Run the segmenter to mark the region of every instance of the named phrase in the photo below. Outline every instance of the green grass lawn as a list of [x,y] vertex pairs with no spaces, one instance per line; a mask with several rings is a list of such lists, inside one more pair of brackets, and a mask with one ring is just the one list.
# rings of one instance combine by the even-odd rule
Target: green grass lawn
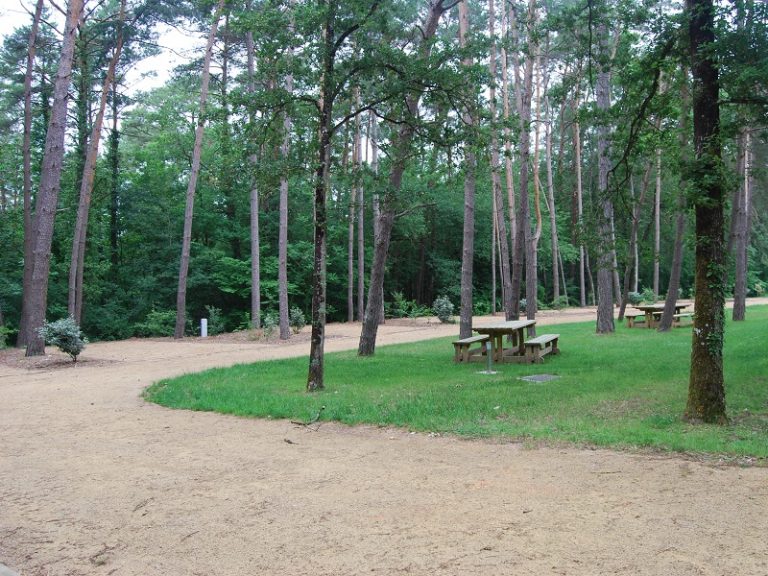
[[[686,401],[690,358],[691,328],[678,328],[666,333],[618,325],[615,335],[595,335],[593,322],[540,327],[539,333],[560,333],[560,356],[547,356],[543,365],[496,365],[497,375],[480,374],[484,363],[453,364],[451,338],[377,348],[376,357],[358,358],[354,351],[326,355],[326,391],[310,394],[304,391],[307,369],[307,358],[273,361],[212,370],[156,383],[145,392],[146,399],[165,406],[265,418],[285,418],[307,421],[323,406],[322,420],[334,420],[349,424],[394,425],[417,431],[429,431],[475,437],[494,437],[583,444],[621,448],[651,447],[662,450],[766,459],[768,449],[768,306],[749,307],[746,322],[727,324],[725,352],[726,396],[730,426],[692,425],[681,420]],[[529,383],[518,378],[534,374],[554,374],[560,378],[544,383]]]

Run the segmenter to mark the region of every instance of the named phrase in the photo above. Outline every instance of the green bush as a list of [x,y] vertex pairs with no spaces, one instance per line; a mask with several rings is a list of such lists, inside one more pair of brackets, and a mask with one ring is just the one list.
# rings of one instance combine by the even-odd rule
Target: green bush
[[292,328],[293,334],[298,334],[301,330],[306,324],[305,316],[300,308],[296,307],[291,307],[289,314],[289,323]]
[[277,315],[273,312],[267,312],[262,318],[262,326],[263,334],[265,338],[269,338],[273,335],[274,331],[278,324],[278,319]]
[[208,328],[208,334],[212,336],[223,333],[225,330],[225,326],[221,309],[214,306],[206,305],[205,308],[207,312]]
[[651,288],[645,288],[642,292],[641,297],[642,295],[642,301],[652,304],[658,302],[658,297]]
[[629,304],[633,305],[637,305],[642,303],[643,299],[643,295],[641,293],[637,292],[629,292],[628,295],[628,300]]
[[137,336],[145,337],[168,336],[173,336],[175,331],[176,313],[174,310],[153,310],[147,314],[144,322],[135,325],[134,329]]
[[55,345],[63,352],[67,354],[76,362],[78,356],[86,346],[87,340],[83,335],[79,327],[72,317],[68,317],[52,322],[46,322],[42,327],[38,329],[38,333],[45,341],[49,345]]
[[437,316],[441,323],[451,323],[453,320],[452,316],[454,311],[454,307],[450,300],[445,296],[438,296],[433,303],[432,308],[433,313]]
[[393,302],[389,303],[385,303],[385,311],[388,316],[396,318],[414,318],[428,315],[432,311],[428,308],[420,305],[416,302],[407,300],[404,296],[402,292],[393,292]]
[[6,348],[8,344],[8,339],[15,331],[10,328],[6,326],[0,326],[0,350]]
[[562,295],[553,301],[553,309],[560,310],[569,307],[569,301],[567,295]]

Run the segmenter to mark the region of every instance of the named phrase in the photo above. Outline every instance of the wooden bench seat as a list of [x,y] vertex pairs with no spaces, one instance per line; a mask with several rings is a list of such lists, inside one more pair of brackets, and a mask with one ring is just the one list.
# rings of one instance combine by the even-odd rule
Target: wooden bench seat
[[544,334],[525,341],[525,350],[526,360],[531,363],[542,363],[544,356],[550,353],[559,354],[558,342],[559,334]]
[[673,315],[673,319],[672,326],[677,327],[683,326],[683,320],[690,320],[693,324],[694,312],[689,312],[687,313],[681,313]]
[[[455,350],[454,361],[457,362],[469,362],[471,356],[485,353],[485,344],[490,339],[488,335],[478,335],[454,341],[453,344]],[[481,344],[481,346],[473,349],[470,347],[476,343]]]
[[624,317],[627,321],[627,327],[631,328],[637,324],[645,324],[646,320],[646,317],[644,313],[630,313],[625,315]]

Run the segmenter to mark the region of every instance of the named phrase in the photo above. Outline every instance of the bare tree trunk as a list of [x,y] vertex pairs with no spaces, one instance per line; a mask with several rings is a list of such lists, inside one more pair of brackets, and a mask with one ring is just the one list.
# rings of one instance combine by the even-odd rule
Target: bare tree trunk
[[225,0],[219,0],[209,35],[203,65],[200,102],[198,120],[196,129],[191,168],[186,197],[185,216],[177,295],[177,310],[174,337],[179,339],[184,337],[186,321],[186,291],[191,245],[192,225],[194,206],[194,199],[200,167],[205,118],[205,111],[207,100],[210,75],[210,65],[215,37]]
[[123,25],[125,18],[125,0],[122,0],[120,5],[117,37],[114,51],[103,83],[98,110],[94,121],[82,177],[78,209],[74,231],[69,274],[68,295],[68,313],[79,326],[82,318],[83,276],[89,212],[94,182],[98,153],[104,118],[109,92],[114,82],[116,67],[121,55],[123,44]]
[[[251,326],[256,329],[261,328],[262,323],[261,316],[260,251],[259,200],[259,190],[254,177],[249,196],[250,213],[249,218],[250,229],[251,277]],[[245,36],[246,46],[248,82],[247,89],[250,94],[255,93],[255,79],[254,42],[252,32],[248,31]],[[264,146],[262,145],[259,154],[253,153],[249,159],[252,165],[256,168],[260,158],[264,157]],[[278,278],[278,293],[280,298],[282,286]],[[278,277],[280,276],[280,256],[278,256]],[[278,249],[280,253],[280,243],[282,239],[279,232]],[[253,113],[249,120],[252,125],[254,121]],[[252,9],[250,0],[247,4],[247,8]],[[282,210],[280,216],[280,228],[282,225]],[[281,211],[282,209],[282,186],[281,188]]]
[[496,212],[495,201],[493,197],[492,218],[491,261],[491,315],[495,315],[497,310],[497,278],[496,274],[497,266],[497,256],[498,230],[495,216]]
[[[535,40],[536,0],[529,0],[527,18],[527,28],[528,42],[523,81],[517,80],[517,57],[515,61],[516,92],[520,125],[519,157],[520,161],[519,196],[519,205],[517,215],[517,238],[515,242],[515,251],[512,274],[512,283],[513,317],[519,317],[519,306],[522,283],[524,261],[526,266],[526,287],[529,291],[533,285],[532,299],[536,299],[536,286],[535,263],[527,263],[528,245],[532,240],[532,234],[530,222],[529,181],[530,133],[533,67],[534,63]],[[519,48],[516,18],[512,20],[515,10],[510,10],[510,25],[517,50]],[[533,268],[533,278],[527,277]],[[532,298],[530,294],[526,293],[526,299]]]
[[[583,198],[581,159],[582,152],[581,145],[580,124],[576,120],[573,125],[574,159],[574,164],[576,187],[577,215],[578,215],[577,228],[579,251],[579,300],[581,308],[587,306],[587,297],[585,271],[585,250],[582,238]],[[578,96],[575,100],[575,109],[578,110]]]
[[544,125],[545,129],[546,147],[545,151],[546,155],[547,186],[548,202],[548,208],[550,219],[552,262],[553,296],[553,303],[559,306],[560,292],[560,270],[559,263],[560,257],[559,248],[553,175],[552,146],[552,112],[549,97],[547,93],[549,76],[548,71],[545,69],[544,85],[546,118]]
[[639,221],[640,215],[648,187],[651,167],[650,162],[646,167],[643,177],[639,198],[633,202],[632,211],[632,218],[630,226],[630,242],[628,250],[628,257],[624,272],[623,287],[618,319],[620,322],[623,321],[628,299],[629,287],[631,279],[633,268],[636,269],[637,265],[636,257],[637,255],[637,244]]
[[[369,118],[369,125],[371,156],[371,169],[374,175],[378,175],[378,126],[375,114],[371,111]],[[379,239],[381,225],[381,210],[380,197],[377,192],[372,199],[372,212],[374,239],[374,251]],[[378,316],[378,325],[385,324],[385,314],[383,298],[381,298]],[[361,321],[364,317],[364,307],[361,310]]]
[[[498,232],[498,245],[501,262],[500,268],[505,315],[507,320],[512,319],[515,312],[513,305],[509,245],[504,207],[504,201],[501,188],[500,175],[500,161],[498,141],[496,134],[496,94],[495,85],[497,72],[496,55],[495,13],[494,0],[488,0],[488,22],[491,44],[489,58],[489,73],[491,78],[489,106],[491,129],[491,170],[493,194],[495,201],[495,216]],[[471,331],[467,335],[471,335]]]
[[[474,143],[464,143],[465,157],[464,166],[465,170],[464,183],[464,210],[460,291],[460,327],[459,337],[464,338],[472,336],[473,291],[474,232],[475,222],[475,180],[476,158],[472,147]],[[469,12],[467,0],[462,0],[459,4],[459,44],[463,49],[466,45],[466,37],[469,31]],[[463,122],[474,129],[476,124],[474,110],[465,109],[463,113]],[[462,64],[468,67],[472,67],[472,59],[468,57],[463,59]],[[470,99],[474,108],[474,93]]]
[[[502,82],[504,127],[503,134],[505,155],[505,180],[507,196],[508,219],[510,228],[509,238],[511,243],[511,253],[515,255],[515,244],[517,236],[515,210],[516,202],[513,175],[513,164],[512,159],[513,151],[510,124],[511,115],[509,94],[510,86],[508,75],[508,57],[506,48],[509,23],[509,14],[506,8],[502,5],[502,41],[500,49],[500,55],[502,66]],[[512,10],[511,3],[508,10]]]
[[[536,102],[535,106],[536,122],[534,134],[533,180],[534,188],[534,211],[536,224],[533,232],[526,242],[526,315],[529,320],[535,319],[538,308],[538,245],[542,231],[541,194],[539,152],[540,118],[540,91],[542,62],[540,45],[536,42],[534,56],[537,71],[535,82]],[[529,38],[533,32],[533,23],[529,20]],[[530,334],[535,336],[535,325],[529,329]]]
[[55,82],[53,105],[47,133],[38,194],[32,228],[35,234],[32,256],[32,269],[29,290],[24,293],[25,307],[28,312],[28,339],[26,351],[27,356],[41,355],[45,353],[45,343],[37,331],[44,324],[46,312],[52,238],[61,178],[67,117],[67,108],[76,34],[83,8],[83,0],[69,0],[60,60]]
[[[32,228],[32,192],[31,159],[32,95],[32,83],[34,71],[34,62],[36,53],[37,37],[44,1],[38,0],[36,6],[28,41],[28,49],[24,87],[23,170],[24,174],[23,187],[24,256],[23,293],[28,293],[31,289],[31,280],[35,234]],[[27,299],[23,298],[22,307],[17,343],[17,347],[25,347],[32,337],[29,325]]]
[[[596,329],[599,334],[615,332],[613,313],[613,288],[612,233],[611,224],[613,217],[613,206],[608,189],[608,173],[610,168],[609,149],[609,130],[606,117],[601,117],[597,128],[598,142],[597,146],[598,162],[598,190],[600,206],[598,225],[598,305]],[[610,108],[610,72],[608,62],[600,61],[596,89],[596,100],[597,108],[604,116]],[[598,28],[601,60],[607,60],[608,31],[602,23]]]
[[694,321],[689,388],[685,416],[688,420],[715,423],[727,423],[724,383],[723,356],[725,291],[723,273],[725,267],[724,220],[725,185],[720,176],[722,158],[721,154],[718,70],[711,53],[711,46],[715,40],[715,10],[712,0],[686,0],[686,8],[689,18],[689,36],[693,84],[692,95],[694,127],[694,146],[697,169],[692,176],[692,184],[697,193],[695,200],[696,228],[696,247],[695,280],[696,312]]
[[732,317],[733,321],[741,321],[745,319],[747,284],[749,234],[749,216],[751,209],[751,136],[749,127],[744,127],[740,130],[739,139],[739,154],[741,158],[740,183],[735,192],[733,220],[735,224],[734,229],[734,250],[735,270],[734,297]]
[[[356,163],[357,179],[357,221],[358,225],[357,252],[357,301],[356,318],[361,321],[362,319],[365,302],[365,287],[364,283],[365,269],[365,247],[364,224],[365,215],[364,192],[364,188],[362,178],[362,173],[363,159],[361,147],[359,147]],[[358,110],[360,106],[360,101],[358,97]],[[359,122],[359,114],[356,118],[356,122]],[[367,152],[368,146],[366,146],[366,160],[367,158]]]
[[660,252],[661,244],[661,220],[660,216],[661,208],[661,149],[657,147],[656,154],[656,182],[654,208],[654,256],[653,279],[653,290],[654,294],[658,299],[659,293]]

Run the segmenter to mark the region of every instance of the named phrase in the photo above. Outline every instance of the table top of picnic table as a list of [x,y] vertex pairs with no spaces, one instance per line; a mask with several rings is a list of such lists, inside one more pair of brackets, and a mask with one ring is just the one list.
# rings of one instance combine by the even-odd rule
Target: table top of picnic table
[[532,326],[536,324],[536,320],[529,320],[524,320],[501,321],[493,324],[473,327],[474,331],[482,333],[501,332],[510,332]]
[[[641,311],[646,312],[660,312],[664,310],[666,304],[652,304],[644,305],[641,304],[637,305],[633,305],[633,307]],[[676,312],[683,309],[688,307],[690,304],[684,304],[675,304],[675,308]]]

